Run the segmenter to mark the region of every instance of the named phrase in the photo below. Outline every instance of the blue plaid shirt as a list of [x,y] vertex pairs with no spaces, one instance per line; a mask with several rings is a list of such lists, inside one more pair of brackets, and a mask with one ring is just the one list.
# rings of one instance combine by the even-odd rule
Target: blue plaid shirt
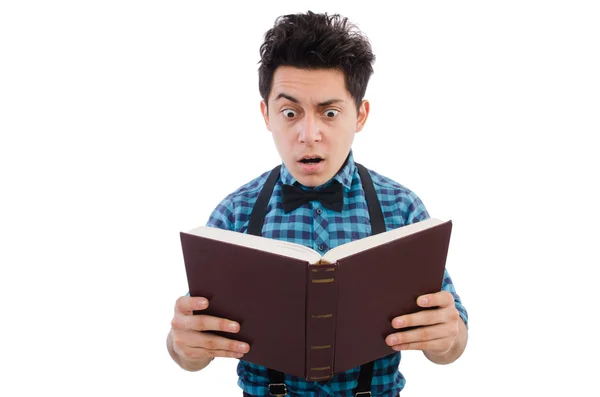
[[[319,202],[313,201],[287,214],[282,209],[282,184],[292,184],[297,182],[284,165],[269,202],[262,232],[263,237],[283,240],[304,245],[323,253],[339,245],[371,235],[371,228],[366,200],[351,151],[347,162],[334,178],[344,186],[344,207],[341,213],[326,209]],[[382,208],[387,230],[393,229],[429,218],[427,211],[419,198],[405,187],[373,171],[369,171]],[[254,204],[269,174],[266,172],[229,195],[220,203],[210,216],[208,226],[246,233]],[[302,378],[285,374],[285,382],[291,395],[318,397],[330,396],[353,397],[352,391],[356,388],[360,366],[343,373],[339,373],[327,382],[309,382]],[[375,361],[371,389],[374,397],[396,397],[405,384],[405,379],[398,369],[401,353],[396,352]],[[255,396],[270,396],[267,387],[269,381],[266,368],[240,360],[237,371],[239,377],[238,384],[245,392]],[[446,270],[442,289],[453,293],[455,305],[466,325],[467,314]]]

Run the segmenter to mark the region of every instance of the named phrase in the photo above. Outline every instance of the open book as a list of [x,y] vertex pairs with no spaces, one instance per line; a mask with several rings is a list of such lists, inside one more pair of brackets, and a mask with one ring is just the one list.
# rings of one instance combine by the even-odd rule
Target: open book
[[416,303],[417,296],[441,290],[452,225],[451,221],[430,219],[341,245],[322,255],[310,248],[292,243],[207,227],[199,227],[180,234],[190,296],[202,296],[209,299],[209,309],[199,312],[240,322],[240,333],[215,332],[220,335],[249,343],[250,351],[242,359],[312,381],[329,379],[336,373],[342,372],[394,352],[385,342],[385,337],[395,331],[390,322],[396,316],[423,310]]

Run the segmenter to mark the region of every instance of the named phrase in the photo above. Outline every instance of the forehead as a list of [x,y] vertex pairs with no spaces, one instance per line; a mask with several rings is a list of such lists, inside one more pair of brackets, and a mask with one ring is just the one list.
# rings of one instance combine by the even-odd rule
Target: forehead
[[273,76],[271,94],[269,99],[272,100],[282,93],[292,96],[301,102],[321,102],[329,100],[333,98],[347,100],[351,98],[350,94],[347,90],[345,84],[344,72],[334,69],[303,69],[287,66],[282,66],[277,68]]

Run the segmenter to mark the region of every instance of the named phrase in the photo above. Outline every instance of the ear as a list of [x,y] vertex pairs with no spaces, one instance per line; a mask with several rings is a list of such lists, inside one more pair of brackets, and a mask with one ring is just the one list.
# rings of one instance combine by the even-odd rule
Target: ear
[[260,102],[260,106],[262,115],[265,122],[266,128],[270,131],[271,131],[270,127],[269,120],[268,108],[266,103],[264,100]]
[[356,132],[360,132],[363,128],[365,123],[366,123],[369,113],[370,109],[370,104],[367,100],[363,100],[358,110],[358,114],[356,126]]

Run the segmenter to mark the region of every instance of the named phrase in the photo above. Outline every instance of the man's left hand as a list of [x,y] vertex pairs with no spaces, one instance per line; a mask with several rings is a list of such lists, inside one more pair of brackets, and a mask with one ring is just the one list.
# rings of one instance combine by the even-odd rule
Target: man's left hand
[[[431,309],[397,317],[392,320],[392,327],[401,331],[388,335],[385,342],[395,350],[421,350],[430,355],[437,356],[445,356],[456,343],[459,332],[459,322],[462,321],[454,304],[454,299],[452,293],[445,291],[441,291],[437,293],[420,296],[417,300],[418,306]],[[407,327],[419,327],[419,328],[406,331],[401,330]]]

